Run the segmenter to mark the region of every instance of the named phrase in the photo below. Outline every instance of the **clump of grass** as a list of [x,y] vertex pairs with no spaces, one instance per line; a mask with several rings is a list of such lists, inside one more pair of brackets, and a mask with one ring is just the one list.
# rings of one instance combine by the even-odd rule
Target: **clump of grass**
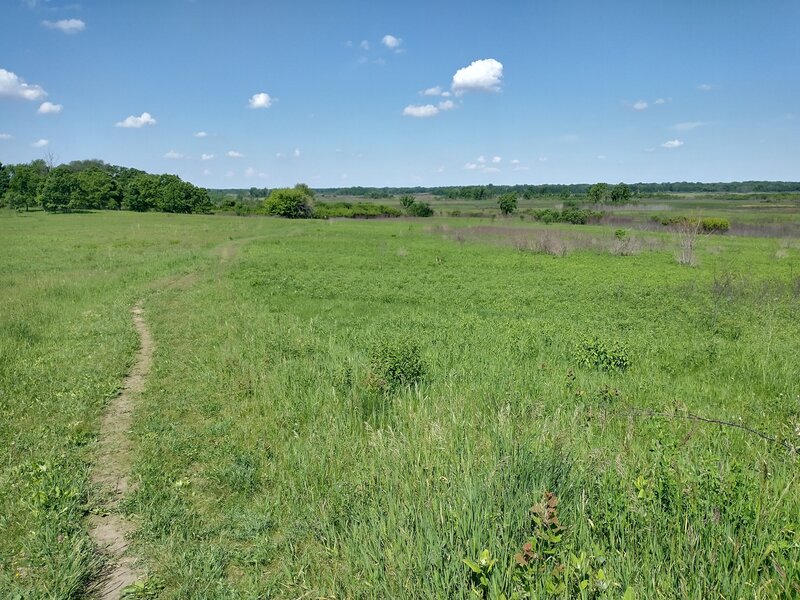
[[579,365],[588,368],[594,368],[609,372],[621,372],[629,368],[631,362],[627,348],[620,341],[602,339],[598,337],[592,337],[581,342],[578,346],[576,352],[576,359]]
[[401,387],[416,385],[421,381],[426,371],[418,343],[409,336],[402,336],[396,338],[380,340],[374,347],[370,355],[369,370],[366,383],[369,390],[375,392],[386,393]]

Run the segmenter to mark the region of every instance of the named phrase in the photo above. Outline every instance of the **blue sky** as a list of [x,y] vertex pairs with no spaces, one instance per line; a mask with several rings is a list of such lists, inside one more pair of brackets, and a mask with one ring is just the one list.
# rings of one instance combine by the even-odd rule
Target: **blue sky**
[[258,2],[207,0],[144,0],[140,1],[2,0],[3,34],[0,38],[0,163],[25,162],[51,152],[58,162],[92,157],[153,172],[170,172],[207,187],[276,187],[302,181],[314,187],[664,181],[799,180],[800,171],[800,1],[755,2],[731,0],[651,2],[542,1],[516,2]]

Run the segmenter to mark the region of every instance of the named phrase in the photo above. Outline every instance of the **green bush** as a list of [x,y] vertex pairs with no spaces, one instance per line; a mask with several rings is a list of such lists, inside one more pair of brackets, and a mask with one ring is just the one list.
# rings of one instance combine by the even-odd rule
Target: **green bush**
[[313,212],[313,218],[321,219],[334,218],[363,218],[386,217],[396,217],[401,216],[402,212],[396,208],[380,204],[364,203],[335,202],[337,203],[320,203],[315,206]]
[[289,218],[310,218],[313,213],[313,193],[303,184],[299,184],[292,188],[274,189],[264,202],[264,209],[267,214]]
[[417,384],[421,381],[426,371],[425,366],[421,357],[419,345],[407,336],[393,339],[384,339],[377,343],[370,354],[369,368],[367,386],[370,391],[387,392],[399,387]]
[[731,226],[727,219],[719,218],[704,218],[700,220],[700,227],[703,232],[715,234],[719,233],[720,234],[727,232]]
[[410,216],[425,217],[429,217],[435,213],[428,203],[423,202],[419,201],[415,201],[405,208]]
[[576,353],[577,365],[588,368],[596,368],[605,371],[613,372],[626,370],[630,365],[630,361],[627,349],[623,344],[617,341],[610,341],[601,339],[597,337],[595,337],[582,341],[578,346]]

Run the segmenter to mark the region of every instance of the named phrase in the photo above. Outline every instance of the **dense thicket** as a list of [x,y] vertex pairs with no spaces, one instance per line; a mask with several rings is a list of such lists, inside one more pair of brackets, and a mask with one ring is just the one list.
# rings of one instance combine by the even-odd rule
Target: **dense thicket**
[[0,205],[26,210],[37,205],[50,212],[89,209],[100,209],[145,211],[152,210],[163,212],[182,213],[208,212],[211,207],[208,191],[181,180],[177,175],[153,175],[140,170],[107,164],[99,160],[89,160],[75,161],[52,168],[42,160],[35,160],[28,164],[0,165]]

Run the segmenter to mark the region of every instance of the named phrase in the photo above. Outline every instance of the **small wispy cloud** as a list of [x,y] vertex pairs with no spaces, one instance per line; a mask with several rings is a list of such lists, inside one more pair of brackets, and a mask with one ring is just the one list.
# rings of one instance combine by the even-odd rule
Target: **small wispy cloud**
[[448,99],[448,100],[441,101],[438,105],[438,109],[441,111],[445,111],[455,109],[456,105],[453,101]]
[[194,137],[200,138],[204,138],[208,136],[208,133],[204,131],[199,131],[197,132],[193,133]]
[[502,160],[503,159],[499,156],[493,156],[491,160],[492,163],[497,164],[501,162]]
[[669,140],[660,145],[661,146],[668,149],[672,149],[677,148],[683,145],[684,143],[683,141],[676,139],[672,140]]
[[226,153],[228,157],[235,158],[244,158],[244,154],[238,151],[232,150],[231,150]]
[[633,103],[632,108],[637,111],[642,111],[648,108],[649,105],[647,101],[640,100]]
[[714,89],[712,85],[707,83],[703,83],[699,85],[698,84],[697,89],[700,91],[706,92],[710,91]]
[[132,115],[119,122],[115,123],[115,127],[130,128],[140,128],[146,126],[151,126],[157,124],[156,118],[155,120],[149,112],[143,112],[139,117]]
[[293,152],[293,156],[296,157],[296,158],[301,156],[301,152],[299,148],[295,148]]
[[362,40],[359,45],[361,49],[367,51],[370,49],[370,45],[368,41],[366,40]]
[[63,107],[61,104],[55,104],[48,101],[44,101],[40,106],[37,111],[38,114],[57,114],[61,112]]
[[172,149],[170,150],[164,154],[163,158],[174,159],[180,159],[185,158],[183,154]]
[[0,140],[10,140],[14,139],[14,136],[10,134],[6,133],[0,133]]
[[439,96],[443,94],[443,89],[439,86],[433,86],[422,91],[420,94],[424,96]]
[[397,51],[399,50],[403,40],[391,34],[387,34],[382,37],[381,43],[386,47],[392,50]]
[[260,92],[255,94],[251,96],[248,102],[248,107],[252,109],[261,109],[270,108],[273,101],[269,94],[264,92]]
[[47,21],[49,20],[42,21],[42,25],[47,28],[59,30],[66,34],[75,34],[85,30],[86,26],[85,22],[79,19],[63,19],[56,21]]
[[47,139],[39,139],[31,144],[32,147],[37,148],[41,148],[45,147],[49,145],[49,140]]
[[431,104],[424,105],[409,105],[404,108],[402,114],[405,116],[409,116],[417,118],[427,118],[435,116],[439,113],[439,108]]
[[655,105],[661,105],[665,104],[668,100],[663,98],[658,98],[652,103]]
[[214,154],[204,153],[202,153],[201,156],[201,160],[204,161],[212,160],[215,156]]
[[691,122],[684,122],[678,123],[672,126],[672,129],[679,131],[691,131],[698,128],[708,124],[708,123],[701,121],[693,121]]

